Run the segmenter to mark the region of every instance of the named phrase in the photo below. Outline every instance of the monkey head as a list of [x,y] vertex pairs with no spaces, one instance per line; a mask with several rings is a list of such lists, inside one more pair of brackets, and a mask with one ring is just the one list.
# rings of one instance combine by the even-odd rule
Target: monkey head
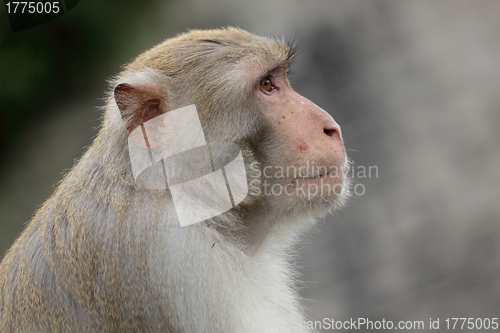
[[[218,157],[226,161],[228,156],[238,156],[234,150],[214,154],[209,148],[190,149],[201,145],[189,143],[199,139],[200,133],[208,148],[213,143],[224,142],[234,143],[240,148],[246,173],[232,184],[245,192],[242,199],[232,203],[232,213],[251,214],[259,209],[275,216],[320,216],[343,204],[349,193],[349,179],[347,173],[347,161],[340,127],[328,113],[292,89],[288,79],[288,72],[295,49],[281,40],[256,36],[234,27],[223,30],[191,31],[168,40],[141,55],[128,65],[114,83],[114,91],[111,97],[108,117],[122,123],[122,131],[130,136],[129,145],[135,143],[151,153],[173,145],[175,154],[190,150],[181,164],[162,166],[168,179],[167,173],[174,169],[185,179],[198,177],[204,173],[199,169],[209,169],[209,159],[213,170]],[[169,113],[194,104],[200,123],[181,120],[175,122]],[[200,211],[208,209],[227,196],[218,197],[219,188],[211,187],[205,193],[212,198]],[[146,140],[142,139],[145,129],[143,124],[148,124],[150,133]],[[191,197],[201,195],[202,189],[194,187]],[[168,184],[161,188],[169,189]]]

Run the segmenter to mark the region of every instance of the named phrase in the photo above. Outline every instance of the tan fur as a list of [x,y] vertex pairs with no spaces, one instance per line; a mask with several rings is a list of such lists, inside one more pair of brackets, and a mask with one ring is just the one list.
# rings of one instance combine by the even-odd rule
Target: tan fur
[[[337,199],[317,199],[316,203],[292,204],[281,199],[273,201],[258,193],[251,194],[241,205],[209,221],[182,228],[178,224],[169,191],[138,188],[132,175],[127,147],[127,124],[122,121],[116,99],[110,92],[102,127],[93,144],[35,216],[0,264],[0,332],[290,332],[305,332],[298,324],[304,317],[294,287],[294,273],[290,265],[291,247],[313,218],[330,210]],[[292,55],[287,45],[278,40],[256,36],[235,27],[217,30],[192,31],[167,40],[139,56],[112,82],[113,88],[122,82],[145,90],[145,100],[161,99],[158,108],[165,112],[190,104],[197,106],[208,142],[229,141],[237,143],[244,153],[248,176],[258,180],[260,170],[250,168],[251,163],[258,168],[281,155],[284,162],[294,159],[291,148],[273,138],[280,127],[268,125],[270,108],[262,98],[256,98],[256,85],[270,71],[286,71]],[[122,112],[128,106],[142,105],[143,100],[125,97]],[[326,160],[326,155],[320,155],[317,160]],[[132,115],[139,111],[131,108]]]

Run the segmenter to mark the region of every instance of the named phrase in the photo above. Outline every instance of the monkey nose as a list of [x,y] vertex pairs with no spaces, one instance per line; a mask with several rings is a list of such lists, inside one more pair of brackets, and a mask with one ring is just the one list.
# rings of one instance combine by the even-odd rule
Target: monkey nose
[[332,137],[339,135],[340,136],[338,133],[338,129],[336,128],[324,128],[324,132],[327,136]]
[[342,138],[340,126],[332,119],[330,118],[324,125],[324,127],[323,132],[328,136],[333,138],[342,141]]
[[334,126],[336,127],[325,127],[324,130],[323,130],[327,137],[326,139],[336,146],[338,146],[342,147],[342,151],[344,149],[343,144],[343,140],[341,135],[341,131],[339,126]]
[[342,137],[341,132],[340,126],[332,119],[324,126],[323,132],[327,135],[327,141],[329,141],[333,149],[337,152],[338,156],[337,157],[345,161],[345,150]]

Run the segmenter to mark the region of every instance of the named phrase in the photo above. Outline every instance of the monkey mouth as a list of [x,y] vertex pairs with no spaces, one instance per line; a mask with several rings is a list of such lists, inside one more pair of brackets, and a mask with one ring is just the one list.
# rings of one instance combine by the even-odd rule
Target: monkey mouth
[[294,179],[296,180],[310,180],[319,179],[332,178],[336,178],[340,177],[338,172],[337,171],[333,171],[331,172],[325,173],[317,175],[308,176],[302,177],[298,177]]
[[329,176],[329,174],[323,174],[321,175],[312,176],[300,177],[296,178],[300,180],[305,180],[316,179],[325,178]]

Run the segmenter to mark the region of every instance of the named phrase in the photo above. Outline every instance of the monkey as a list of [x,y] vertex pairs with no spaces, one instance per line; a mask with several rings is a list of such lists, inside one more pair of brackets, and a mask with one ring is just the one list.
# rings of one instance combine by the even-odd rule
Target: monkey
[[137,57],[111,80],[101,127],[92,144],[33,218],[0,263],[0,332],[310,332],[301,324],[306,317],[297,289],[298,280],[293,264],[296,244],[318,219],[343,205],[349,196],[348,162],[339,126],[327,112],[293,90],[287,78],[296,47],[279,38],[257,36],[239,28],[229,27],[213,30],[192,30],[168,39]]

